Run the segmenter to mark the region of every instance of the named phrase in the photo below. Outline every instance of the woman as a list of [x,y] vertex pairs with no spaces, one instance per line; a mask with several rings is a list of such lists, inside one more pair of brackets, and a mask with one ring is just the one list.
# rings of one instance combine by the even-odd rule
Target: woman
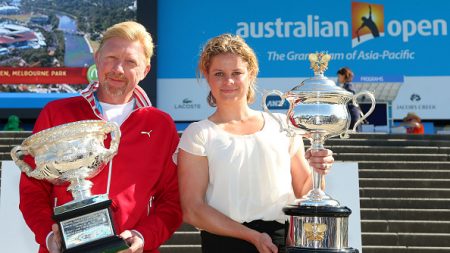
[[[209,104],[217,109],[206,119],[192,124],[184,131],[179,145],[178,162],[180,192],[184,221],[201,229],[202,247],[203,252],[219,253],[224,252],[277,252],[284,247],[284,227],[285,217],[281,209],[296,198],[305,195],[312,187],[311,175],[305,155],[309,160],[309,164],[322,174],[326,174],[334,161],[330,150],[310,151],[304,152],[304,147],[300,137],[292,139],[279,130],[279,124],[266,113],[250,109],[249,104],[255,99],[255,83],[259,68],[255,54],[242,38],[228,34],[223,34],[208,41],[201,54],[199,62],[199,73],[205,77],[211,90],[208,99]],[[285,116],[276,114],[281,121]]]
[[[339,69],[337,73],[338,77],[338,84],[344,89],[352,93],[353,94],[355,94],[355,89],[354,91],[353,86],[351,83],[353,79],[354,75],[352,71],[347,67],[342,67],[344,68]],[[349,129],[353,129],[354,126],[356,122],[360,119],[361,115],[361,111],[360,107],[356,106],[351,102],[349,102],[348,105],[348,110],[350,114],[351,118]],[[357,131],[359,131],[360,130],[358,126]]]

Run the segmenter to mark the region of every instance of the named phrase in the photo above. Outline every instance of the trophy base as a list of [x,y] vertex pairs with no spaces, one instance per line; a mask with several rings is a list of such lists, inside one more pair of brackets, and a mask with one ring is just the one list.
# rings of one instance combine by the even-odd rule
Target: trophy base
[[360,250],[351,248],[337,249],[319,249],[303,248],[287,247],[286,249],[286,253],[359,253],[359,251]]
[[71,202],[65,205],[55,208],[55,213],[53,217],[57,223],[61,232],[63,253],[97,252],[104,253],[116,252],[128,248],[126,242],[117,235],[114,227],[110,207],[112,201],[102,195],[76,202]]
[[290,205],[283,208],[284,213],[289,216],[289,228],[286,232],[286,247],[292,250],[286,252],[309,252],[354,252],[348,245],[348,218],[351,213],[350,209],[344,206],[335,207],[327,206],[306,206]]
[[109,237],[105,238],[89,243],[72,248],[61,251],[64,253],[115,253],[122,250],[127,249],[129,248],[125,241],[121,238],[117,236],[111,236],[113,237]]
[[292,205],[288,205],[283,208],[283,212],[287,215],[292,216],[301,216],[306,217],[304,216],[321,217],[347,217],[351,214],[351,210],[345,206],[303,206],[294,204]]
[[319,188],[317,189],[313,189],[308,192],[307,195],[303,196],[301,199],[297,199],[294,204],[298,206],[328,206],[335,207],[340,206],[340,203],[336,200],[335,200],[328,195]]

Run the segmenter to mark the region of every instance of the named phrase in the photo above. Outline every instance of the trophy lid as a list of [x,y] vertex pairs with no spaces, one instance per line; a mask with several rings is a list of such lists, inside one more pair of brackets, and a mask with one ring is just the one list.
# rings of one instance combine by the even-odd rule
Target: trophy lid
[[327,96],[334,95],[341,97],[346,97],[351,98],[353,94],[340,87],[333,81],[324,76],[324,72],[328,67],[328,62],[331,58],[330,54],[320,53],[314,53],[309,55],[309,59],[311,64],[310,68],[314,70],[314,76],[311,78],[305,80],[300,84],[291,89],[288,93],[291,96],[305,95],[306,94],[310,95],[312,92],[315,96],[323,94]]

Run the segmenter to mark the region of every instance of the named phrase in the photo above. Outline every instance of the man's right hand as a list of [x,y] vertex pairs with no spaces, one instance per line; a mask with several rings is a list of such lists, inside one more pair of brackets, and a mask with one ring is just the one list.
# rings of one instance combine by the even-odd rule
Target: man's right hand
[[53,232],[49,237],[47,241],[47,247],[50,253],[59,253],[62,251],[61,242],[61,238],[59,228],[57,224],[53,224],[52,227],[52,232]]

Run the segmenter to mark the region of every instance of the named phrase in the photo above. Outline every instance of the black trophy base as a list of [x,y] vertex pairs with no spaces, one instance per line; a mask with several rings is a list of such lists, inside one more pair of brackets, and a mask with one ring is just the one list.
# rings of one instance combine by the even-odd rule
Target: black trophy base
[[68,205],[65,210],[61,207],[53,217],[57,223],[61,232],[63,253],[112,253],[129,248],[125,240],[116,235],[116,231],[114,227],[110,206],[112,201],[108,199],[104,199],[103,196],[98,196]]
[[358,249],[349,248],[337,249],[321,249],[305,248],[287,247],[286,249],[286,253],[359,253]]
[[113,236],[105,238],[78,246],[62,251],[64,253],[115,253],[122,250],[127,249],[129,248],[125,241],[121,238],[117,236]]

